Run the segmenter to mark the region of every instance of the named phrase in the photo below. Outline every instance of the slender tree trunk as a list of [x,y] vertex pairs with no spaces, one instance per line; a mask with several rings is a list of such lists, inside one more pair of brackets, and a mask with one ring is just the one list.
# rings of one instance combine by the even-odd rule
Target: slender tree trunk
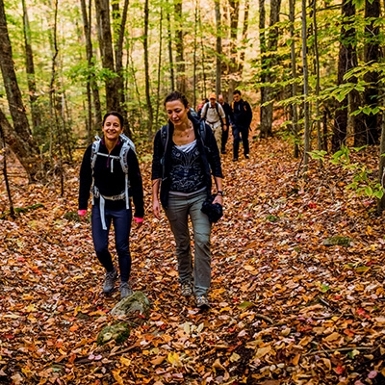
[[59,52],[57,42],[57,27],[58,5],[58,0],[54,0],[54,22],[53,22],[51,39],[52,47],[51,78],[50,83],[49,106],[51,121],[49,130],[50,134],[49,151],[49,158],[51,162],[51,166],[53,166],[54,154],[53,152],[56,147],[56,141],[58,145],[59,152],[61,152],[61,134],[57,116],[58,108],[57,104],[59,96],[61,95],[57,95],[56,90],[57,64],[57,57]]
[[38,98],[36,88],[35,73],[33,55],[31,40],[31,34],[29,21],[27,8],[26,7],[25,0],[22,0],[23,14],[23,23],[24,41],[25,51],[26,65],[27,79],[31,111],[32,119],[32,129],[35,133],[41,125],[41,115],[40,110],[37,103]]
[[174,7],[174,12],[176,32],[175,34],[176,48],[176,81],[177,89],[184,94],[186,93],[186,78],[184,56],[184,38],[183,19],[182,4],[182,0],[175,0]]
[[[365,0],[365,19],[367,20],[367,24],[365,27],[365,35],[364,60],[366,64],[378,63],[380,58],[380,48],[379,44],[380,38],[380,28],[378,24],[378,19],[380,16],[380,0]],[[364,79],[368,84],[365,89],[364,94],[364,103],[372,108],[379,106],[378,100],[379,96],[378,85],[379,76],[377,71],[369,71],[364,77]],[[365,116],[365,121],[368,132],[368,144],[371,145],[378,144],[379,135],[378,122],[378,114],[371,113],[371,114]]]
[[220,0],[215,0],[215,9],[216,31],[216,35],[217,33],[216,40],[216,93],[217,95],[221,94],[221,67],[222,45],[222,36],[221,19]]
[[[242,45],[246,47],[247,41],[248,30],[249,24],[249,0],[245,0],[244,3],[244,21],[242,31]],[[240,56],[238,70],[241,76],[244,66],[245,58],[245,49],[242,49],[240,53]]]
[[159,114],[160,98],[161,78],[162,56],[163,44],[162,46],[163,38],[163,17],[164,13],[163,12],[163,8],[160,9],[159,31],[159,45],[158,58],[157,79],[157,88],[156,101],[155,122],[155,127],[158,127],[159,123]]
[[150,89],[150,79],[149,62],[148,41],[149,5],[149,0],[145,0],[144,9],[144,34],[143,38],[144,54],[145,79],[145,89],[147,108],[148,112],[147,131],[149,137],[152,131],[153,117],[153,110],[151,102]]
[[308,102],[309,90],[308,81],[309,83],[308,74],[307,47],[307,23],[306,0],[302,0],[302,53],[303,75],[303,96],[304,100],[303,104],[304,112],[304,158],[303,171],[306,172],[308,168],[310,145],[310,126],[309,107]]
[[261,97],[260,104],[260,126],[261,130],[260,135],[262,138],[262,127],[265,127],[267,124],[266,120],[267,118],[267,110],[263,105],[266,101],[266,92],[267,74],[266,51],[267,53],[266,36],[265,32],[266,24],[266,19],[265,0],[259,0],[259,33],[260,49],[261,65],[260,88],[260,93]]
[[0,131],[1,145],[0,149],[2,154],[3,154],[2,159],[3,166],[2,168],[2,172],[4,179],[8,198],[10,207],[10,214],[11,218],[15,218],[15,214],[12,197],[10,185],[8,177],[7,168],[7,152],[5,138],[4,132],[2,128],[2,124],[0,122]]
[[169,10],[167,10],[167,19],[168,39],[168,49],[169,59],[170,77],[171,89],[175,91],[175,79],[174,66],[173,53],[173,49],[172,40],[173,42],[171,27],[171,16]]
[[[291,71],[293,80],[291,90],[291,96],[293,99],[297,97],[297,75],[296,62],[295,39],[294,27],[295,17],[295,0],[289,0],[289,14],[290,24],[289,31],[290,29],[291,47]],[[292,124],[292,131],[295,139],[294,142],[294,157],[297,158],[299,157],[298,134],[298,112],[297,105],[294,101],[291,105],[290,112]]]
[[119,100],[119,107],[118,111],[122,114],[126,122],[127,134],[131,136],[128,123],[127,115],[127,111],[125,107],[124,77],[123,56],[123,50],[124,34],[127,18],[127,14],[128,10],[129,0],[124,0],[123,8],[122,12],[120,12],[118,0],[112,0],[112,13],[114,22],[115,30],[115,43],[114,47],[115,55],[115,71],[117,75],[115,79],[115,83],[117,95]]
[[[380,139],[379,160],[379,181],[383,188],[384,190],[385,186],[385,131],[385,115],[383,112],[382,116],[381,133]],[[377,213],[380,214],[384,211],[385,207],[385,193],[382,198],[377,200]],[[384,105],[385,99],[385,94],[383,91],[381,97],[381,98],[383,102],[382,104]]]
[[206,60],[204,41],[203,28],[200,15],[200,11],[199,14],[199,24],[200,40],[201,60],[202,69],[203,77],[203,94],[205,98],[207,95],[207,83],[205,67],[205,58]]
[[[351,0],[343,0],[342,7],[342,14],[341,41],[339,52],[337,80],[337,84],[341,85],[345,82],[343,78],[346,72],[347,72],[357,65],[357,60],[355,48],[356,32],[352,19],[356,12],[354,2]],[[332,152],[336,152],[345,144],[347,132],[348,120],[348,113],[349,97],[347,96],[341,101],[337,103],[333,127],[332,146]]]
[[13,150],[32,181],[39,179],[45,176],[41,172],[45,166],[39,160],[39,151],[37,145],[33,139],[26,113],[23,103],[21,93],[17,81],[12,55],[12,48],[8,33],[4,4],[3,0],[0,0],[0,65],[10,111],[14,126],[13,125],[14,134],[12,131],[4,113],[0,110],[0,123],[2,125],[6,142]]
[[[312,15],[313,19],[312,20],[314,43],[313,47],[314,53],[314,71],[316,76],[315,93],[316,98],[315,103],[316,128],[317,134],[317,150],[321,150],[323,147],[323,140],[327,138],[322,138],[321,125],[321,118],[322,118],[320,110],[320,104],[319,100],[320,92],[320,72],[318,38],[317,12],[316,0],[312,0]],[[322,166],[322,162],[320,159],[320,166]]]
[[239,68],[238,45],[238,27],[240,14],[239,9],[239,0],[228,0],[230,8],[230,49],[230,58],[228,66],[228,71],[230,79],[229,81],[228,100],[231,100],[234,91],[237,87],[239,83],[236,79],[238,72]]
[[105,82],[106,96],[106,105],[108,111],[117,111],[121,112],[119,89],[117,85],[114,61],[113,47],[111,29],[110,13],[109,0],[95,0],[95,5],[97,21],[99,33],[99,42],[102,61],[103,68],[109,70],[112,75],[107,77]]
[[197,97],[196,93],[197,89],[197,56],[198,46],[197,42],[198,22],[198,4],[197,0],[194,3],[194,31],[193,52],[193,106],[195,110],[197,103]]
[[88,71],[87,81],[86,85],[87,105],[87,142],[89,145],[92,141],[92,133],[95,127],[92,117],[92,84],[93,80],[92,67],[92,59],[93,55],[92,51],[91,30],[89,21],[89,17],[87,13],[87,9],[86,0],[80,0],[83,20],[83,24],[85,40],[86,44],[86,52]]
[[271,69],[274,65],[276,61],[275,55],[273,52],[277,51],[278,37],[278,30],[276,26],[279,20],[280,5],[282,1],[278,0],[271,0],[270,9],[270,17],[268,37],[267,50],[270,54],[268,58],[264,56],[261,60],[263,61],[262,71],[265,72],[265,80],[266,82],[263,86],[263,100],[261,100],[261,104],[266,104],[261,106],[261,115],[260,136],[266,138],[272,135],[273,107],[274,96],[275,97],[273,88],[271,85],[275,80],[275,75]]
[[[91,73],[90,80],[93,100],[94,112],[94,129],[101,126],[102,122],[102,111],[100,99],[99,88],[96,79],[95,73],[93,70]],[[87,55],[87,62],[90,69],[93,65],[93,52],[91,36],[92,9],[92,0],[89,0],[88,9],[88,31],[86,39],[88,40],[89,44],[89,55]]]

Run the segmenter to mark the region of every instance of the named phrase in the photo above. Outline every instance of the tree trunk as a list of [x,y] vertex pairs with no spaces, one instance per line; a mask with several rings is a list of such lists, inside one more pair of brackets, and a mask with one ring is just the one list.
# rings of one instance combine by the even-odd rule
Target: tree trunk
[[309,87],[307,53],[307,21],[306,4],[306,0],[302,0],[302,53],[303,75],[303,95],[304,101],[303,105],[304,111],[304,158],[303,171],[306,172],[308,168],[309,152],[311,148],[310,143],[310,126],[309,107],[308,102],[309,90],[308,92]]
[[[156,105],[155,116],[155,127],[158,127],[159,123],[159,118],[160,100],[161,78],[162,60],[162,56],[163,44],[162,46],[163,38],[163,33],[162,35],[163,27],[163,18],[164,12],[162,7],[160,10],[159,31],[159,45],[158,58],[157,79],[157,83],[156,102],[155,107]],[[195,91],[195,86],[194,89]]]
[[[380,139],[379,164],[379,181],[383,188],[384,190],[385,186],[385,132],[385,115],[383,112],[382,117],[382,123],[381,125],[382,127]],[[385,207],[385,193],[382,198],[377,200],[377,214],[381,214],[384,211]],[[381,98],[384,104],[385,101],[385,93],[383,92],[381,96],[383,97]]]
[[148,45],[149,9],[149,0],[145,0],[144,9],[144,34],[143,38],[144,54],[145,79],[145,90],[147,107],[148,111],[147,131],[149,137],[152,131],[153,115],[153,110],[151,102],[150,87],[149,59]]
[[105,83],[106,97],[106,106],[108,111],[116,111],[121,112],[120,100],[117,79],[117,75],[115,71],[114,62],[113,48],[111,28],[109,0],[95,0],[95,5],[98,29],[99,31],[99,42],[101,54],[103,68],[110,71],[111,75],[107,76]]
[[114,21],[115,31],[115,71],[117,75],[115,79],[115,84],[117,91],[119,102],[119,106],[118,110],[122,115],[126,123],[127,133],[131,137],[131,131],[130,133],[127,117],[127,112],[125,106],[124,78],[123,63],[123,51],[124,33],[126,25],[129,0],[124,0],[123,11],[120,13],[118,0],[112,0],[112,15]]
[[239,83],[237,79],[238,71],[238,43],[237,38],[238,34],[239,14],[240,16],[239,7],[239,0],[228,0],[230,7],[230,58],[228,66],[229,82],[228,96],[228,100],[231,100],[234,91],[237,87]]
[[186,93],[186,76],[185,72],[184,51],[184,36],[183,21],[182,4],[182,0],[175,0],[174,7],[174,12],[176,32],[175,34],[176,50],[176,85],[178,90],[184,94]]
[[[281,0],[271,0],[270,9],[270,17],[267,50],[270,54],[268,59],[266,56],[261,56],[262,66],[262,70],[265,74],[265,84],[262,86],[263,90],[263,100],[261,100],[261,115],[260,136],[266,138],[272,135],[273,107],[274,96],[275,98],[273,87],[269,84],[273,84],[275,80],[275,74],[269,69],[274,66],[276,59],[273,52],[277,51],[278,35],[278,30],[276,25],[279,21],[279,16]],[[263,23],[265,21],[260,20],[260,28]]]
[[170,75],[170,79],[171,89],[175,91],[175,79],[174,68],[173,51],[172,40],[173,42],[171,27],[171,16],[169,10],[167,10],[167,17],[168,37],[168,51],[169,59]]
[[217,95],[221,94],[221,60],[222,50],[221,23],[221,19],[220,0],[215,0],[215,9],[216,31],[216,35],[217,33],[216,40],[216,93]]
[[29,124],[18,85],[12,57],[12,49],[7,27],[4,4],[3,0],[0,0],[0,65],[11,116],[14,124],[13,129],[7,120],[5,115],[0,109],[0,123],[2,126],[6,143],[10,146],[26,171],[31,181],[40,179],[45,176],[40,173],[44,167],[41,162],[38,162],[39,156],[39,150],[32,136]]
[[28,88],[32,119],[32,129],[35,133],[38,130],[41,124],[41,113],[37,103],[38,98],[36,90],[35,72],[34,65],[33,54],[31,42],[31,34],[28,15],[25,0],[22,0],[23,16],[23,21],[24,43],[25,49],[26,67]]
[[[365,36],[364,59],[364,63],[369,64],[378,63],[380,58],[380,48],[379,44],[380,34],[380,28],[378,24],[378,19],[380,16],[380,0],[365,0],[365,17],[368,21],[365,27]],[[368,84],[365,89],[364,94],[364,103],[371,108],[375,108],[379,105],[378,100],[379,96],[378,85],[379,76],[377,71],[369,71],[364,77],[364,79]],[[365,120],[368,133],[368,144],[371,145],[378,144],[379,135],[378,122],[377,124],[378,113],[370,113],[369,115],[365,115]]]
[[[247,41],[248,30],[249,22],[249,0],[245,0],[244,5],[244,19],[242,33],[242,45],[246,47]],[[241,76],[244,67],[245,53],[245,49],[241,49],[238,70],[238,71]]]
[[[321,121],[322,117],[321,115],[319,98],[320,96],[320,59],[319,55],[318,38],[317,12],[316,0],[312,0],[312,25],[314,42],[313,46],[314,56],[314,72],[316,77],[315,92],[315,115],[317,138],[317,150],[322,150],[323,146],[323,141],[327,139],[323,136],[321,130]],[[322,160],[319,160],[320,168],[322,165]]]
[[[293,80],[291,90],[291,96],[293,99],[297,97],[297,77],[296,62],[295,39],[294,29],[295,15],[295,0],[289,0],[289,10],[290,28],[289,26],[291,42],[291,72]],[[298,111],[296,101],[291,104],[290,112],[292,124],[292,130],[294,138],[294,157],[297,158],[299,157],[298,134]]]
[[197,103],[197,83],[198,85],[197,76],[197,56],[198,46],[197,42],[198,24],[198,18],[199,14],[198,9],[198,2],[199,1],[195,0],[194,5],[194,30],[193,51],[193,100],[192,105],[195,110]]
[[2,128],[2,124],[0,124],[0,133],[1,143],[0,150],[3,155],[2,158],[3,167],[2,168],[2,172],[6,188],[8,199],[9,200],[10,214],[11,218],[15,219],[15,212],[13,202],[10,185],[7,170],[7,153],[5,139],[4,132]]
[[206,87],[207,81],[205,67],[206,52],[204,44],[204,39],[203,28],[201,19],[200,15],[200,11],[199,13],[199,24],[200,40],[201,60],[203,79],[203,90],[202,88],[203,97],[207,97],[207,85]]
[[[356,46],[355,40],[356,32],[352,19],[356,12],[354,3],[350,0],[343,0],[342,7],[342,15],[341,40],[338,63],[337,85],[341,85],[345,82],[343,78],[346,72],[347,72],[357,65]],[[335,152],[339,150],[346,140],[348,120],[348,107],[350,98],[347,95],[341,102],[337,102],[337,107],[334,120],[332,142],[332,151]]]

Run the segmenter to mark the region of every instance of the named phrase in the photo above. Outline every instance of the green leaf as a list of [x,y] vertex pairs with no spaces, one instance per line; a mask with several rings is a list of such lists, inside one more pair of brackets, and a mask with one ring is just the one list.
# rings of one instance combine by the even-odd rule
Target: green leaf
[[243,310],[250,308],[254,306],[254,304],[253,303],[248,301],[245,301],[241,303],[237,306],[241,309],[245,309]]

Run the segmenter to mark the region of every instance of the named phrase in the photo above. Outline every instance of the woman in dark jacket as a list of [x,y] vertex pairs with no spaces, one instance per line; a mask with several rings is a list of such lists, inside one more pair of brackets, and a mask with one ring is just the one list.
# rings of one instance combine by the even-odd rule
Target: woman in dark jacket
[[[209,126],[204,126],[203,133],[200,127],[200,122],[189,113],[188,102],[185,96],[179,92],[175,91],[167,96],[164,103],[168,117],[168,124],[158,131],[154,140],[154,146],[152,168],[152,189],[153,211],[156,218],[160,219],[160,206],[163,206],[176,242],[179,278],[181,286],[182,295],[187,297],[195,294],[197,306],[202,309],[210,307],[207,295],[211,280],[211,261],[210,242],[211,224],[207,215],[201,211],[203,202],[211,195],[212,181],[212,175],[215,181],[216,193],[213,203],[223,204],[222,179],[222,174],[219,151],[213,134]],[[193,226],[195,254],[193,263],[191,252],[188,222],[189,216]]]
[[103,293],[108,294],[113,291],[118,274],[113,264],[111,254],[108,247],[109,232],[112,221],[115,231],[115,240],[120,272],[120,293],[122,298],[132,294],[132,290],[129,283],[131,268],[131,259],[129,247],[129,239],[132,217],[132,209],[130,203],[130,196],[132,196],[135,208],[134,220],[139,227],[143,223],[144,209],[142,180],[136,153],[130,141],[120,136],[123,131],[123,118],[118,112],[108,112],[103,119],[103,138],[88,147],[84,155],[80,172],[79,202],[78,213],[81,217],[86,214],[90,191],[93,195],[92,217],[92,235],[97,258],[106,270],[106,274],[103,286]]

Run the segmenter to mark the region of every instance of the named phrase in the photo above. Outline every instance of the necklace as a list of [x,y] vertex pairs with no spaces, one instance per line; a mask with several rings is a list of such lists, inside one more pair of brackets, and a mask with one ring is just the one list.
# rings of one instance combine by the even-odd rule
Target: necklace
[[[189,119],[188,123],[188,127],[182,130],[174,130],[173,136],[174,135],[175,137],[184,138],[189,138],[191,133],[192,128],[193,130],[193,125],[191,121]],[[177,133],[178,131],[178,135]]]

